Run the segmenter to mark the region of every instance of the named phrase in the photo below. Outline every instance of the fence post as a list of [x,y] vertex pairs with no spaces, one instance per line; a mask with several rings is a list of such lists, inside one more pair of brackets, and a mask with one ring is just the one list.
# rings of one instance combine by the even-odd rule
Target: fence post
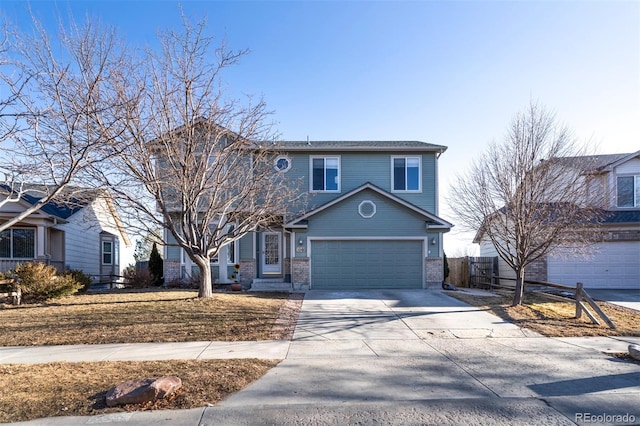
[[21,288],[17,281],[14,281],[13,288],[14,295],[12,297],[12,301],[13,305],[20,305],[21,303],[21,296],[22,296],[21,292]]
[[576,306],[576,318],[581,318],[582,314],[582,307],[581,303],[582,301],[582,297],[583,283],[579,282],[578,282],[576,286],[576,292],[575,296]]

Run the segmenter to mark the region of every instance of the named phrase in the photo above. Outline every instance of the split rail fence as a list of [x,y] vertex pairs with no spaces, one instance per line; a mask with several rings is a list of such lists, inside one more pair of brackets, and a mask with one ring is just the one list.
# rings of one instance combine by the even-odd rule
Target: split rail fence
[[[578,282],[575,287],[552,283],[537,281],[529,281],[525,280],[525,293],[532,294],[564,302],[575,303],[576,309],[576,318],[581,318],[584,313],[593,323],[599,325],[601,324],[596,315],[612,329],[617,328],[611,320],[588,294],[584,288],[583,283]],[[502,283],[502,281],[515,281],[515,278],[494,276],[487,282],[483,284],[491,290],[495,287],[515,291],[515,285],[510,285]],[[562,290],[573,295],[573,298],[547,292],[541,290],[545,287]],[[531,285],[535,288],[527,290],[527,285]],[[593,310],[593,314],[590,310]]]
[[[482,288],[492,290],[497,287],[515,292],[515,278],[504,277],[500,276],[498,266],[498,257],[464,257],[447,259],[450,271],[447,281],[457,287]],[[598,317],[607,324],[610,328],[615,329],[615,325],[588,294],[584,289],[583,283],[578,282],[575,287],[552,283],[536,281],[525,281],[525,293],[531,293],[551,299],[565,302],[576,303],[576,318],[581,318],[584,313],[594,324],[600,324]],[[572,297],[568,297],[546,291],[540,291],[546,287],[569,293]],[[506,283],[510,281],[514,284]]]
[[21,302],[22,295],[20,287],[15,280],[11,279],[4,280],[0,280],[0,298],[11,298],[11,303],[18,306]]

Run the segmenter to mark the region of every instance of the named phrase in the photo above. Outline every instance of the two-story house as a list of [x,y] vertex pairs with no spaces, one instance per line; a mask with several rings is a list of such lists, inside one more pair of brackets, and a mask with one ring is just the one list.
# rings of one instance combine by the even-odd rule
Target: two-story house
[[[386,288],[420,289],[441,285],[443,278],[443,236],[453,225],[438,216],[438,159],[447,147],[416,141],[315,141],[311,142],[284,142],[276,147],[280,155],[274,160],[274,168],[291,182],[295,182],[305,193],[304,202],[288,209],[291,213],[277,226],[250,233],[224,248],[212,263],[212,275],[217,283],[229,282],[236,263],[240,266],[240,281],[247,287],[251,284],[254,289],[266,289],[300,287],[314,289],[353,289]],[[165,280],[184,278],[197,269],[178,247],[169,245],[165,248]]]
[[[567,251],[557,250],[547,255],[544,259],[534,263],[526,271],[527,280],[542,281],[572,285],[582,282],[586,288],[640,289],[640,151],[633,153],[562,158],[559,164],[570,169],[572,164],[590,164],[587,170],[577,166],[574,171],[582,174],[589,182],[591,197],[600,200],[605,211],[602,222],[598,225],[600,230],[599,239],[588,255],[576,256]],[[488,240],[479,231],[474,242],[479,243],[481,256],[494,256],[498,253]],[[514,277],[514,273],[500,260],[500,276]]]

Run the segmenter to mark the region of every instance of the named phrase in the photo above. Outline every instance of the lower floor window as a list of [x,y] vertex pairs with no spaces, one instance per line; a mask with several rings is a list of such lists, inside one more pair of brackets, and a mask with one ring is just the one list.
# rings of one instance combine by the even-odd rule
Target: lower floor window
[[108,241],[103,241],[102,244],[102,263],[106,265],[110,265],[113,264],[113,246],[112,242]]
[[[235,242],[232,242],[227,245],[227,264],[234,264],[236,263],[235,258]],[[211,263],[218,264],[219,262],[219,256],[217,255],[210,259]]]
[[34,259],[35,255],[35,230],[31,228],[12,228],[0,232],[0,258]]

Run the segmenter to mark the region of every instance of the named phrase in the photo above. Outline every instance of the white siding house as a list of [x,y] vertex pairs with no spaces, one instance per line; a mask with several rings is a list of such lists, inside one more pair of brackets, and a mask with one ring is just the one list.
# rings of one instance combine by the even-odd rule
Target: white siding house
[[[48,203],[16,225],[0,233],[0,273],[14,268],[17,264],[30,261],[38,261],[51,264],[61,271],[67,269],[78,269],[94,277],[95,281],[110,280],[109,275],[122,275],[122,271],[129,263],[133,263],[133,246],[106,191],[89,191],[81,200],[77,199],[67,204]],[[35,190],[31,190],[17,201],[8,203],[0,208],[0,220],[8,220],[35,203],[43,195]]]
[[[592,156],[587,158],[591,165],[590,169],[581,171],[590,182],[591,188],[590,196],[599,201],[606,213],[604,221],[600,225],[600,242],[594,245],[587,255],[577,256],[565,251],[557,250],[549,254],[527,271],[527,279],[571,285],[582,282],[585,288],[640,289],[640,150],[634,153]],[[479,232],[474,241],[480,244],[480,256],[496,256],[497,252],[490,242]],[[500,274],[510,276],[506,264],[500,260]],[[574,158],[563,158],[562,160],[570,165]]]
[[86,273],[94,276],[121,275],[126,266],[135,262],[133,256],[134,248],[120,221],[111,201],[107,198],[97,197],[86,206],[67,218],[67,223],[59,226],[65,233],[66,258],[65,263],[67,269],[81,269]]

